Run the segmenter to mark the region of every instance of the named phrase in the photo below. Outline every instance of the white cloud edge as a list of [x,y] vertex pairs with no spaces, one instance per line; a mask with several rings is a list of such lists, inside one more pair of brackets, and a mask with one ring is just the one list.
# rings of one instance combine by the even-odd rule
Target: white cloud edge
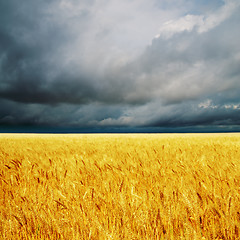
[[240,110],[240,103],[238,104],[230,104],[218,105],[214,104],[212,100],[210,99],[208,99],[198,104],[198,107],[204,109],[217,109],[222,108],[236,110]]
[[191,32],[194,28],[200,34],[206,32],[207,32],[214,28],[220,24],[232,15],[235,10],[240,6],[240,1],[236,0],[224,0],[225,4],[220,8],[214,12],[208,15],[196,15],[188,14],[185,16],[178,19],[172,20],[166,22],[160,27],[159,32],[155,37],[156,38],[162,38],[167,39],[171,38],[174,34],[186,31]]

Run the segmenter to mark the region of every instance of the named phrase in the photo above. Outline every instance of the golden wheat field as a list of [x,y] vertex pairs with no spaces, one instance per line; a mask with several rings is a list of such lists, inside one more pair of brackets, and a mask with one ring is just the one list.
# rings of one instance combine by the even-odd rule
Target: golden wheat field
[[0,134],[0,239],[7,239],[240,239],[240,134],[88,134],[64,135]]

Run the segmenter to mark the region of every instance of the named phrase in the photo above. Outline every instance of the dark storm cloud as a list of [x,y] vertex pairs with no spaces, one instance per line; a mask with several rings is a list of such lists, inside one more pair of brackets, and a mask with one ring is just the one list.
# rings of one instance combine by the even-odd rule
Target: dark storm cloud
[[199,108],[196,106],[189,108],[189,106],[186,108],[175,109],[175,112],[169,113],[169,116],[160,117],[155,121],[149,124],[148,126],[157,127],[172,127],[172,126],[176,127],[199,126],[228,126],[232,125],[235,126],[240,124],[240,104],[237,109],[235,109],[229,106],[229,108],[225,106],[218,106],[207,108]]
[[58,18],[48,13],[47,8],[54,8],[54,1],[39,2],[29,1],[20,2],[16,1],[8,1],[2,2],[0,8],[3,13],[0,18],[1,22],[0,53],[0,81],[0,97],[18,102],[53,104],[64,102],[75,103],[84,103],[95,94],[94,87],[89,84],[89,80],[82,72],[76,73],[76,69],[65,69],[61,61],[62,56],[59,52],[64,48],[64,44],[69,40],[68,32],[61,29],[65,27],[62,23],[57,22]]
[[[97,126],[101,127],[124,126],[162,127],[239,125],[240,83],[240,57],[239,32],[240,12],[238,2],[234,0],[206,2],[178,0],[170,1],[119,1],[114,0],[100,1],[80,1],[70,0],[32,1],[28,0],[20,1],[0,1],[0,124],[4,125],[71,126]],[[160,27],[158,36],[152,40],[154,32]],[[174,20],[165,22],[170,16]],[[155,20],[159,21],[157,29]]]
[[75,19],[69,19],[66,15],[50,14],[47,9],[55,8],[54,1],[39,3],[29,1],[25,1],[21,4],[17,1],[11,1],[6,3],[1,3],[1,8],[4,13],[1,17],[0,57],[0,72],[1,76],[0,89],[0,97],[6,99],[24,103],[59,104],[57,103],[84,104],[89,102],[124,103],[137,103],[139,98],[129,99],[125,97],[131,86],[131,82],[126,88],[126,83],[127,79],[123,79],[110,71],[105,75],[98,75],[95,63],[89,71],[83,68],[80,61],[86,61],[80,57],[73,62],[67,63],[65,57],[64,53],[71,43],[77,37],[75,33],[64,29],[76,21],[80,28],[78,34],[85,31],[86,27],[84,23],[89,17],[86,11]]
[[59,126],[72,127],[94,127],[97,123],[102,121],[106,118],[119,118],[124,111],[124,107],[118,106],[109,106],[96,104],[77,106],[78,105],[60,104],[54,106],[38,104],[30,104],[18,103],[6,100],[1,100],[0,125],[19,126],[23,125],[28,126],[46,126],[55,127]]
[[[1,79],[0,86],[0,97],[6,99],[24,103],[56,104],[60,103],[83,104],[90,102],[121,103],[137,104],[143,100],[136,95],[132,98],[130,91],[134,91],[134,87],[129,76],[122,76],[118,67],[114,67],[101,74],[96,68],[102,63],[98,59],[97,53],[89,51],[86,56],[81,56],[85,44],[88,44],[88,40],[80,36],[85,34],[88,30],[88,22],[91,16],[87,8],[80,11],[73,17],[60,8],[56,1],[33,2],[25,0],[24,2],[14,1],[3,2],[0,7],[2,12],[1,17],[0,29],[1,33],[0,42],[0,74]],[[85,63],[91,60],[89,69],[86,68]],[[77,33],[71,27],[77,25]],[[75,40],[79,49],[74,49]],[[74,51],[80,51],[77,56]],[[105,56],[109,53],[104,52]],[[90,5],[90,3],[84,5]]]

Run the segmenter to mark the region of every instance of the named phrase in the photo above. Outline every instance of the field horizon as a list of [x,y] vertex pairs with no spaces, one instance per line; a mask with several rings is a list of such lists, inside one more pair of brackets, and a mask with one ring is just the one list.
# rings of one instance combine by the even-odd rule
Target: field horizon
[[240,235],[240,150],[240,133],[116,133],[64,134],[4,133],[0,135],[0,238],[5,239],[239,239]]

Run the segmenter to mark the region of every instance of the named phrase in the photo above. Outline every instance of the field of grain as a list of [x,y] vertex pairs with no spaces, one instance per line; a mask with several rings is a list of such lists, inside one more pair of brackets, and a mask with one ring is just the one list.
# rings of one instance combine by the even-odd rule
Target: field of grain
[[240,134],[130,134],[48,135],[0,134],[0,239],[7,239],[240,239]]

